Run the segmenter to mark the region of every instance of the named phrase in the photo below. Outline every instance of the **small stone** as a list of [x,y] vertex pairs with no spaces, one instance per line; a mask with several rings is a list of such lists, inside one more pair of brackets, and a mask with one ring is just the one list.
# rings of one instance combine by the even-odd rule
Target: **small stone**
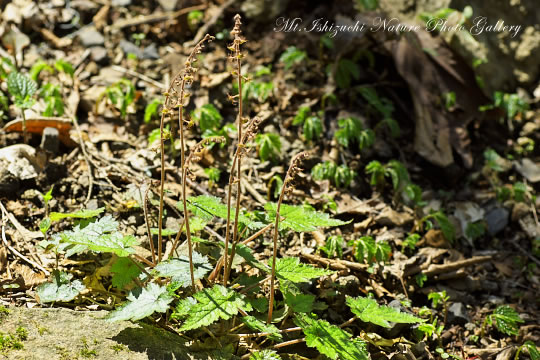
[[157,47],[154,43],[152,43],[143,50],[142,57],[143,59],[156,60],[160,58]]
[[107,51],[103,46],[92,47],[90,54],[91,59],[96,63],[98,63],[102,64],[106,62],[108,56]]
[[540,130],[540,124],[530,121],[530,122],[525,123],[520,133],[520,135],[525,137],[528,136],[534,135],[534,134],[539,132]]
[[132,1],[130,0],[112,0],[111,5],[114,7],[126,7],[130,5],[131,5]]
[[126,40],[122,39],[119,44],[119,45],[122,50],[126,55],[131,53],[132,54],[136,55],[137,58],[142,59],[143,57],[143,53],[139,47],[132,43]]
[[53,154],[57,154],[59,147],[59,133],[58,129],[51,127],[46,127],[43,131],[42,138],[40,146],[43,150],[47,151]]
[[2,15],[3,20],[7,23],[8,22],[13,22],[18,25],[21,24],[22,20],[22,15],[20,9],[16,5],[12,3],[8,3],[5,8]]
[[97,199],[90,199],[86,205],[86,209],[93,210],[95,210],[99,208]]
[[515,164],[517,171],[529,181],[535,183],[540,181],[540,165],[527,158],[523,158],[521,162],[516,162]]
[[176,10],[177,4],[178,4],[178,0],[158,0],[158,1],[160,5],[163,9],[165,11],[172,11]]
[[85,47],[99,46],[103,46],[105,41],[104,36],[93,27],[87,27],[82,30],[78,35],[82,45]]
[[467,312],[466,306],[460,302],[456,302],[449,306],[448,311],[447,320],[449,324],[464,325],[470,322],[470,318]]
[[491,236],[495,235],[504,229],[508,225],[509,215],[509,211],[504,208],[494,208],[486,214],[486,218],[485,218],[487,225],[488,231]]

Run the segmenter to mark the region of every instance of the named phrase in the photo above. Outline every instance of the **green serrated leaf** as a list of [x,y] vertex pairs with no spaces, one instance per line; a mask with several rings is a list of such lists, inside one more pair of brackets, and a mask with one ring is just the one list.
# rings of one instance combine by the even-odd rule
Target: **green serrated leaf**
[[276,276],[278,279],[285,280],[295,283],[309,282],[312,279],[320,278],[320,277],[334,273],[334,271],[317,268],[306,264],[300,263],[300,259],[289,257],[287,258],[280,258],[276,260]]
[[49,218],[44,218],[39,224],[40,231],[44,234],[47,232],[51,225],[51,222]]
[[[302,206],[298,206],[282,204],[280,210],[280,215],[282,219],[279,224],[279,230],[290,229],[299,232],[308,232],[317,230],[317,228],[338,226],[348,224],[352,221],[344,221],[330,218],[329,214],[314,211],[306,209]],[[264,205],[267,212],[269,222],[274,222],[276,214],[276,203],[268,203]]]
[[306,337],[306,345],[317,349],[321,354],[325,355],[331,359],[350,360],[359,360],[370,359],[369,353],[367,352],[366,343],[359,339],[353,339],[352,335],[338,327],[323,320],[317,320],[312,317],[305,314],[298,314],[294,320],[295,324],[301,327]]
[[249,360],[280,360],[282,359],[278,354],[276,351],[272,350],[265,349],[265,350],[255,352],[250,355]]
[[303,106],[299,108],[297,113],[294,118],[293,121],[292,125],[298,125],[303,124],[308,115],[311,111],[311,108],[308,106]]
[[27,76],[17,72],[11,72],[8,76],[7,80],[8,90],[11,95],[15,97],[15,102],[18,107],[23,108],[28,108],[29,102],[29,98],[33,96],[37,90],[38,87],[36,82],[32,80]]
[[58,221],[65,218],[72,218],[85,219],[97,217],[99,215],[105,210],[104,206],[103,208],[93,209],[85,209],[81,210],[71,213],[65,213],[51,212],[49,216],[52,222],[57,221]]
[[294,312],[301,313],[309,313],[313,311],[313,308],[316,297],[314,295],[306,294],[293,294],[290,292],[284,292],[284,298],[286,303]]
[[73,275],[55,270],[52,275],[52,282],[43,283],[36,288],[37,294],[41,303],[58,302],[68,302],[74,299],[85,287],[79,280],[71,281]]
[[[227,219],[227,206],[221,202],[221,199],[217,197],[201,195],[196,197],[190,197],[187,199],[188,203],[188,209],[195,215],[206,221],[212,220],[214,216],[224,219]],[[251,229],[261,229],[265,224],[250,219],[244,211],[240,211],[239,218],[239,223],[243,224]],[[234,209],[231,209],[231,221],[234,221],[235,217],[235,213]],[[182,211],[181,203],[178,203],[178,208]]]
[[72,65],[66,61],[62,59],[58,59],[55,63],[54,65],[56,69],[60,72],[63,72],[71,76],[72,78],[74,75],[74,71],[75,71]]
[[350,307],[352,312],[361,320],[365,322],[369,322],[387,328],[391,326],[389,322],[400,323],[417,323],[425,321],[407,313],[403,313],[396,309],[386,306],[381,306],[373,299],[361,297],[355,298],[347,296],[346,301],[347,305]]
[[285,65],[285,70],[287,70],[293,66],[295,64],[297,64],[306,59],[307,59],[307,53],[304,51],[298,49],[294,46],[291,46],[287,48],[285,52],[283,52],[279,59],[279,61],[284,63]]
[[155,312],[159,312],[164,313],[169,309],[169,305],[175,298],[168,292],[167,287],[153,283],[149,283],[146,287],[137,292],[133,291],[127,296],[128,303],[115,310],[108,315],[106,319],[111,322],[115,321],[130,320],[134,321],[142,319],[149,316]]
[[[154,269],[159,276],[166,277],[172,277],[172,281],[177,283],[182,287],[191,286],[190,265],[188,256],[183,255],[178,258],[174,258],[169,260],[163,261],[157,265]],[[209,263],[208,258],[196,252],[192,252],[192,257],[194,269],[194,275],[195,281],[202,278],[214,268]]]
[[494,320],[495,325],[499,331],[505,334],[510,335],[518,335],[519,331],[519,327],[518,323],[522,323],[524,322],[519,315],[514,309],[507,305],[503,305],[496,308],[491,316]]
[[269,333],[269,335],[265,335],[271,340],[276,341],[282,341],[282,336],[278,329],[275,325],[271,324],[267,324],[258,319],[253,316],[245,316],[241,319],[243,323],[253,330],[260,332]]
[[209,289],[205,289],[193,295],[198,303],[191,307],[187,318],[180,329],[180,331],[186,331],[209,325],[220,319],[226,320],[237,314],[239,309],[246,311],[252,311],[251,305],[245,301],[245,296],[218,284]]
[[158,115],[158,110],[159,106],[163,103],[163,100],[159,99],[155,99],[147,105],[145,109],[144,118],[144,122],[148,124],[151,120],[153,116],[154,117]]
[[192,118],[198,121],[200,128],[203,133],[208,130],[213,130],[218,129],[223,118],[216,107],[212,104],[207,104],[199,108],[198,108],[192,112]]
[[269,133],[265,133],[263,134],[259,134],[255,137],[255,141],[259,147],[259,156],[262,162],[270,159],[273,160],[277,159],[281,150],[281,140],[279,134]]
[[117,231],[118,223],[109,215],[107,215],[93,223],[89,223],[86,227],[82,228],[79,224],[71,231],[66,231],[60,234],[61,238],[61,242],[73,245],[78,245],[82,246],[86,249],[98,252],[111,252],[121,257],[125,257],[135,252],[132,246],[140,242],[132,235],[124,236]]
[[126,257],[119,257],[111,267],[110,272],[114,274],[111,280],[114,287],[121,289],[128,285],[142,273],[142,270],[130,259]]

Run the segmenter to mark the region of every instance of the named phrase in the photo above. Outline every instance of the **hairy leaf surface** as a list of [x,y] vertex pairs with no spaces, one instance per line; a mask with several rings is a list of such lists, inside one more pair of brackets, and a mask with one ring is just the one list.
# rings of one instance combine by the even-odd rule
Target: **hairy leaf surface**
[[[174,258],[169,260],[163,261],[156,266],[155,270],[159,276],[168,277],[172,277],[172,281],[179,283],[181,287],[192,286],[191,282],[189,256],[183,255],[178,258]],[[194,270],[194,275],[195,281],[202,278],[214,268],[209,263],[208,258],[194,251],[192,255]]]
[[[328,214],[307,209],[302,206],[297,206],[282,204],[280,210],[280,215],[282,219],[279,224],[279,230],[290,229],[299,232],[307,232],[314,231],[322,227],[327,227],[338,226],[350,223],[352,221],[343,221],[336,219],[332,219]],[[268,213],[269,221],[271,222],[275,221],[276,213],[276,203],[268,203],[264,206]]]
[[334,273],[333,271],[314,267],[306,264],[300,263],[300,260],[297,258],[287,257],[289,258],[283,258],[277,259],[276,264],[276,276],[278,279],[285,280],[295,283],[309,282],[312,279],[318,278],[322,276],[327,275]]
[[282,336],[278,329],[275,325],[271,324],[267,324],[258,319],[253,316],[246,316],[242,318],[242,322],[246,325],[253,330],[265,333],[270,333],[266,336],[271,340],[276,341],[282,341]]
[[132,246],[140,242],[132,235],[124,236],[120,233],[116,231],[118,224],[110,215],[107,215],[93,223],[89,223],[86,227],[82,228],[79,224],[71,231],[66,231],[60,234],[62,242],[70,244],[83,246],[90,250],[98,252],[111,252],[121,257],[125,257],[135,252]]
[[92,218],[96,217],[102,213],[105,209],[104,207],[93,210],[89,209],[85,209],[70,213],[65,213],[51,212],[49,216],[52,222],[53,221],[58,221],[65,218],[72,218],[85,219]]
[[63,272],[53,271],[52,282],[43,283],[36,288],[40,303],[59,302],[68,302],[74,299],[85,287],[79,280],[71,281],[74,275]]
[[139,320],[151,315],[155,312],[159,312],[163,313],[167,311],[170,303],[174,300],[173,296],[169,294],[167,288],[154,283],[150,283],[135,296],[135,292],[131,292],[127,299],[129,302],[109,314],[107,318],[108,321],[134,320]]
[[260,351],[255,352],[250,355],[249,360],[281,360],[282,358],[278,355],[276,351],[272,350],[265,349]]
[[351,309],[352,312],[361,320],[365,322],[370,322],[377,325],[388,328],[391,326],[389,322],[400,323],[416,323],[423,322],[423,320],[407,313],[400,312],[399,310],[386,306],[381,306],[373,299],[361,297],[355,298],[347,297],[346,302]]
[[179,331],[190,330],[209,325],[220,319],[226,320],[237,314],[239,309],[246,311],[252,310],[251,306],[245,299],[244,295],[238,293],[221,285],[217,284],[211,288],[202,290],[193,295],[198,302],[190,308],[187,318]]
[[141,274],[141,270],[133,261],[126,257],[119,257],[111,267],[110,271],[114,274],[111,280],[113,286],[121,289],[130,283]]
[[370,358],[366,348],[366,343],[358,339],[352,339],[352,335],[338,327],[323,320],[317,320],[305,314],[298,314],[294,320],[295,324],[301,327],[306,337],[306,345],[316,348],[319,352],[327,356],[331,359],[350,360],[361,360]]
[[[209,221],[213,219],[213,217],[218,217],[223,219],[227,219],[227,206],[221,202],[221,199],[217,197],[201,195],[202,196],[192,197],[188,197],[188,208],[194,215],[198,216],[204,220]],[[239,218],[239,222],[251,229],[259,229],[263,227],[263,223],[251,220],[250,218],[246,216],[245,212],[240,211]],[[231,220],[234,221],[235,217],[235,210],[231,208]],[[179,207],[182,211],[181,204],[179,203]]]

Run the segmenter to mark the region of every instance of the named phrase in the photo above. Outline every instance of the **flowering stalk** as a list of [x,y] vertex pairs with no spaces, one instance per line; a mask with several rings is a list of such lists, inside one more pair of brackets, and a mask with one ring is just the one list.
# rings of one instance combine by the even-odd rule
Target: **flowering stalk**
[[275,273],[277,253],[277,244],[279,228],[280,214],[280,208],[285,194],[290,194],[294,187],[292,182],[296,176],[301,170],[299,166],[302,161],[308,157],[308,152],[301,152],[293,157],[290,163],[289,169],[287,171],[280,194],[276,207],[276,217],[274,226],[273,241],[273,249],[272,266],[270,284],[271,287],[270,292],[268,315],[267,323],[271,323],[272,317],[275,288]]
[[[237,240],[238,234],[238,223],[241,195],[241,157],[235,156],[231,169],[229,180],[227,200],[227,219],[225,243],[224,258],[224,270],[223,285],[226,287],[230,270],[228,263],[228,250],[230,239],[231,207],[232,185],[236,181],[237,185],[235,215],[233,232],[232,248],[234,252],[234,246]],[[238,98],[238,111],[237,120],[238,134],[237,155],[242,143],[243,106],[242,91],[242,81],[246,80],[241,74],[241,60],[243,56],[240,50],[240,46],[247,41],[241,37],[241,16],[238,14],[234,16],[235,24],[231,33],[234,37],[233,44],[227,48],[234,53],[229,59],[235,61],[236,69],[233,73],[237,77],[238,94],[230,97],[233,101]],[[235,164],[236,166],[236,180],[234,178]],[[231,258],[234,256],[231,251]]]
[[164,188],[165,177],[164,144],[165,139],[164,132],[165,115],[171,117],[175,110],[173,109],[178,109],[178,117],[180,133],[181,149],[181,162],[182,176],[181,178],[182,198],[184,213],[184,219],[186,226],[186,233],[188,245],[191,281],[194,287],[194,271],[192,257],[192,247],[191,236],[189,226],[189,215],[187,211],[186,198],[186,177],[187,171],[186,166],[184,124],[184,108],[189,100],[190,93],[185,88],[194,82],[194,74],[198,70],[191,65],[196,61],[195,56],[201,52],[204,46],[204,42],[210,42],[215,38],[207,34],[194,48],[186,60],[184,68],[174,77],[168,89],[164,94],[165,98],[160,124],[161,146],[161,172],[160,197],[158,227],[158,262],[162,261],[162,247],[163,239],[162,235],[163,221],[163,210]]

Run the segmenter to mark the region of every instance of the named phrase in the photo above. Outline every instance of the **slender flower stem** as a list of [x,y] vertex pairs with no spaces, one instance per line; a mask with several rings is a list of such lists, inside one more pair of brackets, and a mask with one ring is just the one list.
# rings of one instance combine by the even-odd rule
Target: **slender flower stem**
[[[241,193],[241,156],[235,156],[236,164],[234,160],[231,168],[231,172],[228,189],[227,208],[227,224],[224,259],[224,270],[223,285],[227,286],[228,279],[235,253],[235,247],[238,237],[238,224],[240,207]],[[233,43],[234,57],[236,61],[236,73],[238,89],[238,111],[237,118],[238,134],[237,155],[242,145],[242,141],[243,137],[242,132],[242,119],[243,111],[242,88],[241,60],[242,56],[240,50],[240,46],[245,40],[242,39],[240,33],[241,18],[238,13],[234,18],[235,24],[231,33],[234,37]],[[236,201],[235,216],[233,230],[233,236],[231,250],[231,257],[228,262],[228,248],[230,236],[230,214],[232,186],[234,179],[234,166],[237,165],[237,173],[236,180],[237,184]]]
[[273,249],[272,264],[270,290],[270,294],[267,323],[270,324],[272,320],[275,290],[275,276],[277,252],[277,245],[279,229],[280,215],[280,208],[286,192],[292,191],[292,187],[291,183],[293,179],[300,170],[299,163],[309,155],[305,151],[294,156],[291,160],[290,165],[287,171],[280,194],[276,207],[276,217],[274,226],[273,241]]
[[172,116],[173,109],[177,109],[180,130],[181,152],[181,164],[182,174],[181,178],[182,198],[184,213],[184,220],[186,228],[186,233],[188,245],[190,269],[190,274],[192,282],[192,286],[195,286],[194,277],[194,271],[192,257],[192,245],[189,224],[189,216],[186,201],[187,163],[185,153],[185,140],[183,110],[189,97],[189,93],[185,90],[187,85],[192,83],[196,69],[192,67],[192,63],[196,61],[195,56],[202,51],[204,41],[210,41],[214,38],[207,34],[194,48],[186,60],[185,66],[173,79],[168,89],[164,94],[165,98],[160,124],[161,144],[161,172],[160,197],[158,227],[158,262],[161,262],[163,253],[163,238],[162,234],[163,226],[163,209],[164,193],[165,171],[164,146],[165,139],[164,128],[165,116]]

